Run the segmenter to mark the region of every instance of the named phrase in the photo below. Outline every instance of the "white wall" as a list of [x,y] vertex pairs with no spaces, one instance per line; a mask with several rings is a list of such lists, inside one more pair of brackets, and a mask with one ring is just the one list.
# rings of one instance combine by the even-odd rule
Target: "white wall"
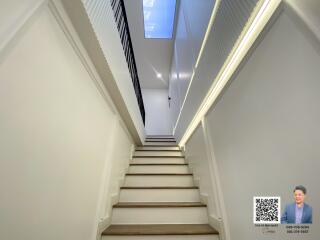
[[[221,97],[208,113],[205,119],[208,138],[205,142],[209,144],[212,154],[209,159],[216,166],[219,175],[215,182],[211,182],[212,188],[217,184],[222,190],[221,199],[224,203],[227,217],[231,239],[291,239],[297,235],[286,234],[285,226],[281,225],[276,229],[276,233],[264,235],[261,228],[253,226],[253,196],[280,196],[283,205],[293,201],[292,191],[296,185],[301,184],[307,187],[308,192],[306,201],[313,207],[313,224],[310,228],[309,234],[302,234],[295,239],[317,239],[320,234],[319,221],[320,207],[319,202],[320,194],[318,185],[320,165],[319,161],[320,151],[317,147],[320,143],[320,132],[319,128],[320,112],[318,104],[320,100],[319,93],[320,86],[319,77],[320,51],[313,40],[289,9],[286,9],[275,23]],[[186,145],[188,158],[198,161],[197,166],[199,171],[209,165],[201,154],[202,148],[198,143],[202,137],[198,128]],[[207,174],[203,174],[203,181],[209,181]]]
[[168,98],[168,90],[164,89],[142,89],[142,93],[144,101],[145,106],[146,118],[145,127],[147,135],[172,135],[172,125],[169,107]]
[[[97,0],[61,0],[80,38],[99,74],[112,99],[135,141],[140,144],[144,141],[145,135],[143,122],[127,63],[124,53],[116,23],[114,19],[114,13],[111,6],[111,1]],[[112,74],[112,78],[108,77]]]
[[9,43],[0,49],[0,190],[1,194],[0,219],[0,239],[14,240],[21,239],[33,240],[52,239],[68,240],[73,239],[81,240],[96,239],[98,220],[110,217],[111,196],[118,194],[119,178],[123,177],[130,158],[133,141],[103,86],[103,85],[67,18],[50,3],[50,8],[45,1],[43,6],[30,14],[28,21],[20,28],[13,21],[10,28],[13,32],[19,29]]
[[180,106],[178,108],[173,110],[171,114],[173,123],[174,125],[176,122],[180,112],[195,65],[203,39],[205,34],[215,1],[213,0],[201,0],[195,1],[181,0],[177,17],[176,35],[174,45],[173,61],[172,61],[170,81],[169,83],[170,95],[172,99],[172,105]]

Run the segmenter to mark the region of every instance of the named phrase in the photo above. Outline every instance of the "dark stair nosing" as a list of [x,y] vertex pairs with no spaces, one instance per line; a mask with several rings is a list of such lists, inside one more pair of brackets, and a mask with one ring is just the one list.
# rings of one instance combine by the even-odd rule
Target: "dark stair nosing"
[[180,147],[177,145],[144,145],[142,146],[137,146],[140,147]]
[[170,142],[176,143],[176,141],[175,140],[171,141],[170,140],[164,141],[150,140],[145,140],[145,142],[152,142],[163,143],[167,143],[165,142],[172,143]]
[[152,140],[156,139],[157,141],[157,139],[166,140],[177,140],[173,137],[146,137],[145,140]]
[[128,165],[133,166],[145,166],[143,165],[148,166],[166,166],[164,165],[173,166],[186,166],[189,164],[187,163],[140,163],[142,164],[136,163],[131,163]]
[[145,151],[155,151],[166,152],[164,151],[171,152],[183,152],[181,150],[173,149],[137,149],[134,151],[140,151],[138,152]]
[[213,228],[207,224],[146,224],[136,225],[133,224],[129,225],[110,225],[107,229],[103,231],[102,235],[136,236],[139,235],[211,235],[215,234],[215,235],[219,234],[218,231]]
[[199,187],[195,186],[180,186],[182,187],[176,186],[126,186],[122,187],[119,188],[121,189],[199,189]]
[[145,156],[133,156],[133,158],[184,158],[184,156],[147,156],[143,155]]
[[190,176],[194,174],[191,173],[126,173],[126,176]]
[[204,204],[200,202],[121,202],[114,205],[113,204],[113,208],[160,208],[185,207],[206,207],[206,204]]

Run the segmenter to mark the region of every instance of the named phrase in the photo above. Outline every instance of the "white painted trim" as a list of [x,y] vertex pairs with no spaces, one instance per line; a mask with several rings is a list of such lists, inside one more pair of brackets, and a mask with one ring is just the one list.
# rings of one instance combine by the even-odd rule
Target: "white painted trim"
[[208,215],[208,217],[209,225],[211,226],[219,232],[219,239],[221,240],[225,240],[226,238],[223,225],[223,221],[216,216],[215,216],[211,214],[212,215]]
[[39,1],[29,7],[22,16],[21,15],[17,21],[18,22],[13,23],[8,30],[6,30],[5,34],[4,32],[0,39],[0,64],[5,58],[7,54],[14,46],[17,41],[28,29],[46,6],[48,5],[48,0],[39,0]]
[[[211,226],[219,232],[219,239],[221,240],[225,240],[226,238],[225,233],[224,224],[221,218],[220,217],[213,214],[212,213],[210,214],[208,209],[208,217],[209,225]],[[202,203],[204,203],[208,205],[208,202],[210,202],[210,197],[208,194],[200,193],[200,198]]]
[[310,19],[310,17],[291,1],[289,0],[284,0],[284,6],[285,12],[298,27],[301,31],[311,42],[316,48],[320,53],[320,32],[319,28],[316,27],[316,23],[312,22]]
[[[209,195],[206,193],[202,193],[200,190],[200,199],[201,203],[203,203],[207,205],[209,204]],[[209,209],[208,211],[208,216],[209,214]]]
[[103,83],[95,69],[95,68],[82,44],[80,39],[75,30],[60,0],[49,0],[48,3],[49,8],[56,19],[59,25],[63,31],[70,44],[79,58],[84,67],[88,73],[92,81],[93,81],[99,92],[104,99],[107,104],[111,109],[113,113],[119,115],[115,106],[112,100],[104,86]]
[[217,220],[221,221],[219,229],[219,232],[221,232],[221,240],[231,240],[230,233],[230,228],[228,222],[227,214],[223,194],[219,171],[217,162],[214,153],[214,148],[212,140],[210,136],[210,130],[207,121],[206,117],[202,119],[202,128],[204,136],[206,151],[208,158],[210,178],[214,187],[213,192],[216,204],[216,208],[219,216],[216,217]]
[[208,160],[208,164],[210,179],[212,183],[212,191],[214,199],[215,207],[216,208],[218,212],[216,214],[219,216],[221,216],[221,206],[219,201],[218,194],[219,194],[217,190],[218,189],[217,182],[217,174],[216,176],[214,169],[218,166],[212,166],[214,165],[212,159],[213,161],[213,146],[210,146],[209,133],[208,133],[206,120],[204,117],[201,122],[201,129],[203,133],[205,145],[206,156]]
[[195,186],[199,187],[200,190],[200,177],[194,174],[193,175],[193,181]]
[[108,217],[103,219],[99,222],[96,235],[96,240],[100,240],[102,239],[102,235],[101,237],[103,231],[109,226],[110,226],[112,218],[111,220],[111,217]]

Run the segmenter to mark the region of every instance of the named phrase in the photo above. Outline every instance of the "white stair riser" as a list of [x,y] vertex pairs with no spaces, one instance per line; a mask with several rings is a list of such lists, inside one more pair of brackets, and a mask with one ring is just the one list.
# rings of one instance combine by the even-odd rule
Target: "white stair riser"
[[134,156],[179,156],[177,157],[183,156],[182,152],[178,151],[135,151]]
[[191,176],[126,176],[124,186],[193,186],[193,177]]
[[207,208],[205,207],[170,207],[166,208],[113,208],[112,217],[112,224],[204,224],[208,223]]
[[158,146],[160,147],[143,146],[145,147],[136,147],[136,150],[180,150],[179,147],[171,146],[173,147]]
[[146,146],[150,145],[157,146],[164,146],[162,145],[169,146],[177,146],[177,143],[175,142],[145,142],[144,145]]
[[147,158],[132,158],[134,159],[130,162],[133,163],[148,163],[146,164],[153,163],[185,163],[185,159],[183,158],[151,158],[145,157]]
[[102,236],[102,240],[219,240],[219,239],[218,235],[146,235],[142,236]]
[[200,202],[199,189],[122,189],[120,192],[120,197],[119,201],[122,202]]
[[171,165],[166,166],[158,165],[154,166],[146,165],[144,166],[130,166],[129,169],[129,173],[190,173],[189,169],[187,165],[183,165],[179,166],[174,165],[170,166]]

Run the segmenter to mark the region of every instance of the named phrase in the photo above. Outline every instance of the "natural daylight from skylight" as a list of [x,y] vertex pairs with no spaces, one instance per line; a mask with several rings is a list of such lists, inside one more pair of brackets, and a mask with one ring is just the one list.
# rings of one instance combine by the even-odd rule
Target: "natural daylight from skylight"
[[144,27],[145,38],[153,38],[170,39],[172,38],[174,21],[175,10],[176,4],[176,0],[143,0]]

